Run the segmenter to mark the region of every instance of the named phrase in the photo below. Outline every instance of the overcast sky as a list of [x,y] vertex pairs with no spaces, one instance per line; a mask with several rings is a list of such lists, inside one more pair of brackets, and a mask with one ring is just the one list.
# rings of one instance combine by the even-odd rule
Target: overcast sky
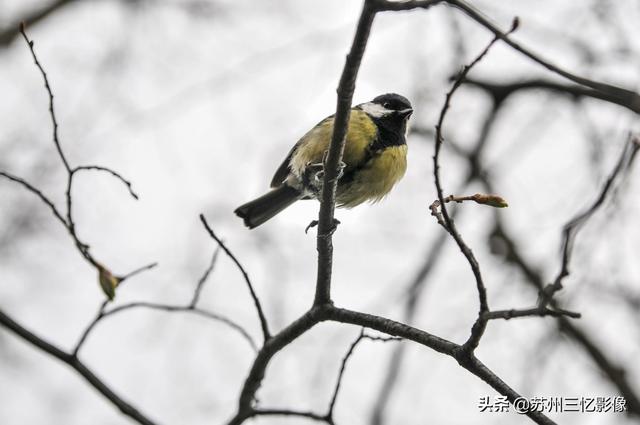
[[[77,232],[99,260],[119,276],[153,261],[160,265],[130,280],[118,290],[115,305],[144,300],[173,304],[188,302],[216,247],[197,218],[202,212],[249,272],[273,328],[278,331],[304,312],[313,301],[316,267],[315,233],[303,230],[317,216],[318,202],[299,202],[259,229],[248,231],[232,212],[237,206],[263,193],[289,148],[311,127],[335,110],[335,91],[361,8],[360,1],[75,1],[27,29],[53,88],[61,145],[72,165],[108,165],[130,180],[141,199],[134,201],[122,184],[106,175],[89,172],[78,177],[73,192]],[[492,309],[526,308],[535,305],[537,296],[523,276],[488,248],[493,216],[499,213],[524,253],[548,283],[559,270],[562,225],[593,202],[632,132],[639,132],[637,116],[623,108],[595,100],[578,101],[540,90],[509,97],[489,134],[482,162],[509,208],[499,211],[473,204],[462,204],[456,224],[481,264]],[[187,314],[133,310],[103,320],[91,335],[79,356],[119,393],[161,424],[221,424],[235,412],[239,391],[255,355],[245,339],[226,326]],[[432,169],[433,137],[410,135],[407,175],[383,202],[335,212],[341,223],[335,237],[333,297],[337,305],[402,320],[408,286],[428,255],[428,248],[443,232],[427,209],[436,197]],[[65,230],[38,198],[5,179],[0,181],[0,308],[32,331],[65,349],[72,348],[104,299],[94,269],[82,259]],[[640,297],[639,171],[633,168],[577,238],[570,276],[558,297],[562,305],[583,315],[577,322],[627,374],[640,392],[638,305],[631,307],[621,295]],[[414,103],[413,127],[433,130],[452,76],[483,49],[492,35],[457,11],[442,6],[428,10],[377,16],[356,87],[354,104],[387,92],[400,92]],[[504,29],[517,14],[522,24],[514,37],[544,57],[577,74],[638,91],[640,5],[634,1],[545,1],[473,2]],[[477,355],[511,386],[528,397],[618,396],[583,348],[558,333],[553,317],[491,322]],[[0,424],[132,424],[68,368],[0,328]],[[63,208],[66,175],[52,143],[47,94],[25,43],[19,36],[0,51],[0,169],[27,179]],[[479,413],[478,398],[497,394],[446,356],[405,341],[407,354],[386,413],[387,424],[527,424],[530,420],[512,413]],[[347,325],[321,324],[275,356],[259,394],[260,405],[324,412],[328,404],[341,360],[360,329]],[[478,311],[475,281],[464,258],[450,238],[440,245],[441,260],[425,284],[412,325],[456,342],[464,342]],[[339,424],[367,425],[395,343],[362,342],[351,359],[336,407],[336,419]],[[202,294],[202,306],[236,320],[259,342],[260,327],[241,273],[222,254]],[[463,86],[453,99],[444,132],[446,139],[465,149],[474,146],[492,104],[484,91]],[[470,75],[496,84],[531,78],[567,82],[499,43]],[[446,146],[440,161],[445,193],[470,194],[484,190],[478,183],[463,187],[468,165]],[[550,415],[561,424],[631,424],[633,418],[617,413]],[[0,0],[0,29],[49,2]],[[282,418],[266,418],[253,423],[285,423]]]

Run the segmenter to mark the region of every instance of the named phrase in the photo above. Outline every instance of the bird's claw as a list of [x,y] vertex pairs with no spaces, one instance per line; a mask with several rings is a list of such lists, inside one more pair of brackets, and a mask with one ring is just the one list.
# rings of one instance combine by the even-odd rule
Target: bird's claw
[[[323,163],[312,163],[307,165],[307,167],[313,175],[314,180],[317,184],[323,182],[325,173],[325,168],[326,164],[323,159]],[[337,179],[339,180],[344,174],[344,170],[346,167],[346,163],[340,161],[338,165],[338,172]]]
[[342,161],[340,161],[338,165],[338,174],[337,179],[339,180],[344,174],[344,170],[346,167],[346,163],[345,163]]
[[312,220],[309,224],[305,229],[305,234],[307,234],[309,230],[310,229],[317,226],[319,222],[317,221],[319,220]]
[[[333,234],[337,229],[337,227],[340,223],[339,219],[333,218],[333,223],[331,228],[326,236]],[[305,229],[305,234],[307,234],[309,229],[318,226],[319,222],[318,220],[312,220],[309,224]]]

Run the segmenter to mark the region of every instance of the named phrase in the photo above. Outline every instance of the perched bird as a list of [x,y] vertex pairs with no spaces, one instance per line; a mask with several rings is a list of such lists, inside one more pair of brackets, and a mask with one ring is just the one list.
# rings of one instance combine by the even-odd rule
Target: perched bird
[[[406,159],[407,147],[406,142],[407,122],[413,111],[411,104],[405,97],[392,93],[378,96],[371,101],[354,106],[351,111],[343,158],[342,171],[337,185],[336,206],[350,208],[367,201],[376,202],[383,198],[401,178],[405,173],[407,164]],[[264,195],[237,208],[234,213],[242,218],[247,227],[254,228],[265,222],[299,199],[319,199],[322,189],[324,164],[333,133],[334,115],[324,119],[304,135],[294,146],[276,172],[271,182],[272,190]]]

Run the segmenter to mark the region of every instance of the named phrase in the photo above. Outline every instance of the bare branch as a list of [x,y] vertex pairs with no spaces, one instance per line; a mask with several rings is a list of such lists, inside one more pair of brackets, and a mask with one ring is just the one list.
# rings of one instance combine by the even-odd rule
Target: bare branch
[[311,412],[300,411],[285,409],[255,409],[251,411],[251,416],[274,416],[295,417],[299,417],[327,423],[330,425],[334,425],[326,419],[326,416]]
[[258,297],[254,289],[248,274],[235,256],[217,236],[205,219],[204,215],[200,214],[200,219],[209,234],[225,252],[227,255],[234,263],[243,276],[255,305],[261,326],[264,341],[266,342],[271,336],[268,328],[268,324]]
[[[471,352],[463,345],[459,345],[405,324],[377,316],[345,309],[329,306],[325,309],[329,320],[366,327],[390,335],[413,341],[456,359],[459,364],[473,374],[481,379],[507,398],[511,402],[521,396],[488,368]],[[539,424],[555,424],[553,421],[540,412],[528,412],[527,416]]]
[[362,340],[367,339],[374,341],[388,342],[391,341],[401,341],[403,338],[391,337],[383,337],[373,336],[365,334],[365,328],[362,328],[358,337],[353,341],[344,357],[343,357],[331,400],[329,406],[328,412],[326,416],[331,424],[334,424],[334,409],[348,361],[352,355],[356,347]]
[[371,0],[365,0],[350,50],[347,55],[346,60],[337,90],[337,103],[332,137],[327,157],[324,166],[324,176],[319,214],[317,236],[318,266],[314,305],[326,304],[331,302],[331,285],[333,252],[332,235],[336,228],[334,216],[336,191],[339,174],[339,167],[344,151],[353,95],[355,87],[357,76],[376,12],[375,1]]
[[65,228],[68,228],[68,224],[65,219],[62,215],[58,210],[51,200],[38,189],[23,179],[2,171],[0,171],[0,176],[3,176],[11,181],[12,181],[21,185],[34,194],[39,197],[41,201],[47,205],[51,210],[55,217],[62,223]]
[[133,406],[118,395],[105,383],[99,378],[83,363],[73,354],[70,354],[51,344],[23,327],[1,310],[0,311],[0,324],[20,338],[36,347],[40,350],[56,358],[75,370],[79,374],[93,387],[115,406],[125,415],[142,425],[154,425],[155,423]]
[[[439,167],[439,154],[443,143],[442,128],[453,95],[471,69],[479,62],[480,62],[499,38],[496,36],[486,47],[469,65],[465,66],[454,82],[453,86],[447,94],[436,126],[434,154],[433,158],[434,168],[434,181],[441,209],[442,219],[439,221],[456,242],[461,251],[464,255],[469,263],[475,278],[478,292],[480,309],[478,317],[480,318],[485,312],[489,311],[486,289],[482,277],[479,265],[471,250],[465,243],[448,213],[440,179]],[[478,345],[486,327],[486,321],[481,320],[477,320],[472,327],[471,335],[464,345],[465,349],[471,354]],[[516,31],[518,24],[517,19],[514,19],[511,32]],[[432,212],[436,211],[432,207]]]
[[86,166],[81,166],[75,167],[72,171],[71,169],[71,174],[76,174],[78,171],[89,170],[106,172],[122,182],[127,188],[130,194],[135,200],[139,200],[139,196],[133,191],[131,182],[127,180],[118,173],[107,167],[100,166],[94,165],[90,165]]
[[[0,32],[0,48],[8,46],[20,33],[20,28],[24,25],[30,26],[38,23],[49,16],[53,13],[74,2],[76,0],[55,0],[50,2],[43,7],[27,14],[1,31]],[[18,25],[19,21],[23,23],[21,26]]]
[[504,319],[509,320],[513,318],[534,317],[540,317],[549,316],[558,317],[565,316],[573,318],[580,318],[581,314],[579,313],[561,309],[551,309],[544,307],[535,307],[533,308],[519,310],[515,309],[505,310],[499,310],[486,312],[483,316],[484,321],[485,320]]
[[154,268],[159,264],[156,262],[149,264],[141,267],[130,272],[122,276],[118,276],[119,282],[121,284],[126,280],[134,276],[143,272]]
[[68,173],[71,174],[71,169],[67,160],[61,148],[58,136],[58,124],[56,118],[54,104],[54,96],[46,73],[39,61],[34,50],[34,42],[29,39],[25,31],[25,26],[23,22],[20,27],[20,32],[27,43],[29,47],[32,57],[42,76],[44,81],[45,87],[49,97],[49,111],[53,128],[53,141],[62,162]]
[[640,147],[635,137],[629,135],[629,140],[625,145],[619,159],[603,186],[598,196],[591,206],[584,211],[578,214],[573,218],[564,226],[561,259],[561,267],[553,283],[545,286],[541,292],[540,297],[540,305],[543,307],[548,305],[549,301],[557,291],[562,289],[562,280],[570,274],[569,267],[575,238],[582,227],[603,204],[621,172],[628,171]]
[[[543,90],[562,95],[575,99],[580,98],[592,98],[611,102],[630,109],[628,103],[620,101],[618,98],[612,98],[606,93],[593,89],[578,85],[563,84],[544,79],[530,79],[518,81],[510,83],[496,83],[478,79],[466,78],[463,84],[468,86],[480,88],[486,92],[494,99],[503,100],[518,92],[527,91]],[[640,112],[639,110],[633,112]]]
[[234,321],[222,315],[215,313],[196,307],[180,305],[174,305],[157,303],[140,301],[141,302],[132,302],[107,310],[103,308],[99,310],[98,314],[85,330],[82,335],[73,352],[74,356],[78,353],[88,336],[98,323],[104,319],[118,313],[132,309],[143,308],[168,312],[183,312],[201,316],[226,325],[241,335],[250,345],[255,352],[257,347],[255,342],[245,329]]
[[267,340],[258,352],[243,386],[239,399],[237,412],[234,416],[228,423],[228,425],[238,425],[243,423],[247,419],[253,415],[254,409],[253,404],[256,393],[262,382],[267,367],[272,357],[294,340],[320,322],[322,318],[321,313],[322,311],[320,307],[313,307],[278,333]]
[[[351,324],[376,330],[385,334],[413,341],[456,359],[460,365],[487,383],[512,402],[520,396],[517,392],[510,387],[476,358],[473,353],[468,351],[462,346],[408,325],[378,316],[335,307],[330,304],[323,304],[312,308],[277,334],[268,340],[259,351],[243,386],[236,415],[227,423],[231,425],[239,425],[254,414],[253,402],[257,391],[262,383],[267,366],[274,355],[318,323],[326,320]],[[530,418],[539,424],[555,424],[541,412],[527,412]]]
[[98,323],[104,316],[106,307],[111,300],[107,299],[102,302],[94,318],[85,329],[82,333],[72,352],[72,356],[77,357],[80,350],[91,332]]
[[201,292],[207,280],[214,268],[218,258],[221,249],[219,245],[215,250],[208,267],[207,268],[202,276],[198,282],[191,301],[189,305],[191,307],[195,307],[199,300]]
[[365,328],[362,328],[357,338],[353,341],[342,360],[338,375],[331,400],[329,406],[327,416],[331,422],[333,422],[334,410],[337,399],[346,367],[348,361],[352,355],[357,345],[363,340],[364,336]]

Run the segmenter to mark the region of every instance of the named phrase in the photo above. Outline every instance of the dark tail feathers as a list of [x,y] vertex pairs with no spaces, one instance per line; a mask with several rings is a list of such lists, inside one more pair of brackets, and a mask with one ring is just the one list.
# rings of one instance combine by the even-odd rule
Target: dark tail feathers
[[287,185],[283,185],[254,200],[244,204],[239,207],[234,211],[236,215],[240,217],[244,220],[244,224],[251,229],[260,225],[273,217],[296,201],[302,198],[303,195],[297,190]]

